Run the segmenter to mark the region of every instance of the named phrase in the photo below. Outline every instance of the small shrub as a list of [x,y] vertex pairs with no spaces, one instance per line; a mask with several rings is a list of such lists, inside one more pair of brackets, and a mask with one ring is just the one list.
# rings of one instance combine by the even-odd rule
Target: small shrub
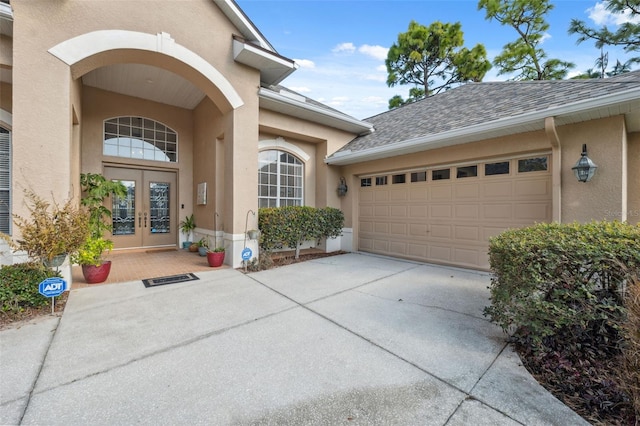
[[490,263],[493,274],[491,285],[491,306],[485,309],[485,314],[506,331],[515,327],[539,345],[544,337],[554,334],[563,327],[582,327],[594,326],[593,321],[603,326],[618,327],[617,319],[623,315],[622,296],[626,283],[640,272],[640,227],[614,221],[610,222],[594,222],[587,224],[541,224],[528,228],[509,230],[491,239],[489,251]]
[[261,208],[259,212],[260,248],[266,252],[271,252],[275,249],[286,247],[297,250],[294,258],[298,259],[301,244],[305,241],[319,241],[323,238],[333,238],[341,235],[344,221],[344,215],[339,209],[328,207],[319,209],[305,206],[287,206],[278,208]]
[[31,262],[18,264],[1,266],[0,271],[0,307],[3,312],[16,314],[22,312],[27,308],[43,306],[49,303],[49,299],[41,295],[38,290],[39,283],[47,278],[61,276],[56,272],[44,267],[41,263]]

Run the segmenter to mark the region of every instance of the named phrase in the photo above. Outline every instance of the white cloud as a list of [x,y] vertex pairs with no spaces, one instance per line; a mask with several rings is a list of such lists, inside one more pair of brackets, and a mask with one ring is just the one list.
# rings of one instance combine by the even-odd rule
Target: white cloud
[[359,52],[378,60],[384,60],[387,58],[388,48],[382,47],[384,46],[374,45],[375,46],[365,44],[361,46],[358,50]]
[[[363,77],[365,80],[386,83],[387,77],[385,73],[385,75],[379,74],[365,74]],[[385,70],[386,72],[386,67]]]
[[305,59],[294,59],[295,63],[299,65],[302,68],[312,69],[315,68],[315,64],[313,61]]
[[385,72],[386,74],[387,70],[386,65],[380,65],[376,67],[376,71]]
[[542,44],[547,40],[552,38],[552,36],[548,33],[544,33],[541,38],[540,40],[540,44]]
[[332,52],[337,53],[354,53],[356,49],[356,48],[353,43],[349,42],[344,42],[346,43],[341,43],[337,45],[333,50],[332,48]]
[[300,86],[296,87],[289,87],[289,89],[299,93],[310,93],[312,90],[310,88],[303,86]]
[[618,26],[624,23],[630,22],[635,23],[640,23],[640,17],[637,16],[633,17],[629,11],[624,11],[627,13],[613,13],[606,9],[606,6],[604,2],[598,2],[595,6],[587,9],[590,18],[597,26],[610,25]]

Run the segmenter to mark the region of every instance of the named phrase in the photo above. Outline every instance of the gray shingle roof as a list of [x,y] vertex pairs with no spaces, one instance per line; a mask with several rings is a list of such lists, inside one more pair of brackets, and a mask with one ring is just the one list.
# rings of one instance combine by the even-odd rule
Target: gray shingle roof
[[640,87],[640,70],[605,79],[533,81],[469,83],[399,108],[363,120],[374,125],[375,133],[357,137],[337,152],[346,151],[357,152],[388,145],[420,137],[430,136],[471,126],[548,109],[580,101],[592,99]]

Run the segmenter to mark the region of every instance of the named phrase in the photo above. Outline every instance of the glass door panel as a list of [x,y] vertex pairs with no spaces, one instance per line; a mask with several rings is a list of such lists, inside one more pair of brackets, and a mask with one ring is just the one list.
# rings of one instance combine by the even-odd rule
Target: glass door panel
[[127,193],[126,197],[113,197],[112,208],[112,219],[113,235],[135,235],[135,225],[136,209],[135,211],[136,181],[128,180],[123,180],[121,181],[127,188]]
[[149,182],[149,201],[150,227],[150,231],[152,234],[161,233],[163,234],[171,232],[170,190],[170,183],[166,182]]

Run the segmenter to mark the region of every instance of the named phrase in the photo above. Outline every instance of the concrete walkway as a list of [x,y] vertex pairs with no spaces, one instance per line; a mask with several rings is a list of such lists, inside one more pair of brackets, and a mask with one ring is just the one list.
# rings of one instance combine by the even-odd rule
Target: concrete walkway
[[231,269],[197,273],[201,280],[146,289],[140,281],[71,291],[63,318],[51,317],[20,328],[1,331],[0,371],[1,377],[0,424],[121,425],[135,424],[172,425],[200,424],[305,425],[353,424],[408,425],[578,425],[587,423],[539,386],[520,364],[519,359],[505,344],[505,335],[481,315],[488,298],[489,275],[466,270],[433,266],[361,254],[349,254],[325,258],[247,275]]

